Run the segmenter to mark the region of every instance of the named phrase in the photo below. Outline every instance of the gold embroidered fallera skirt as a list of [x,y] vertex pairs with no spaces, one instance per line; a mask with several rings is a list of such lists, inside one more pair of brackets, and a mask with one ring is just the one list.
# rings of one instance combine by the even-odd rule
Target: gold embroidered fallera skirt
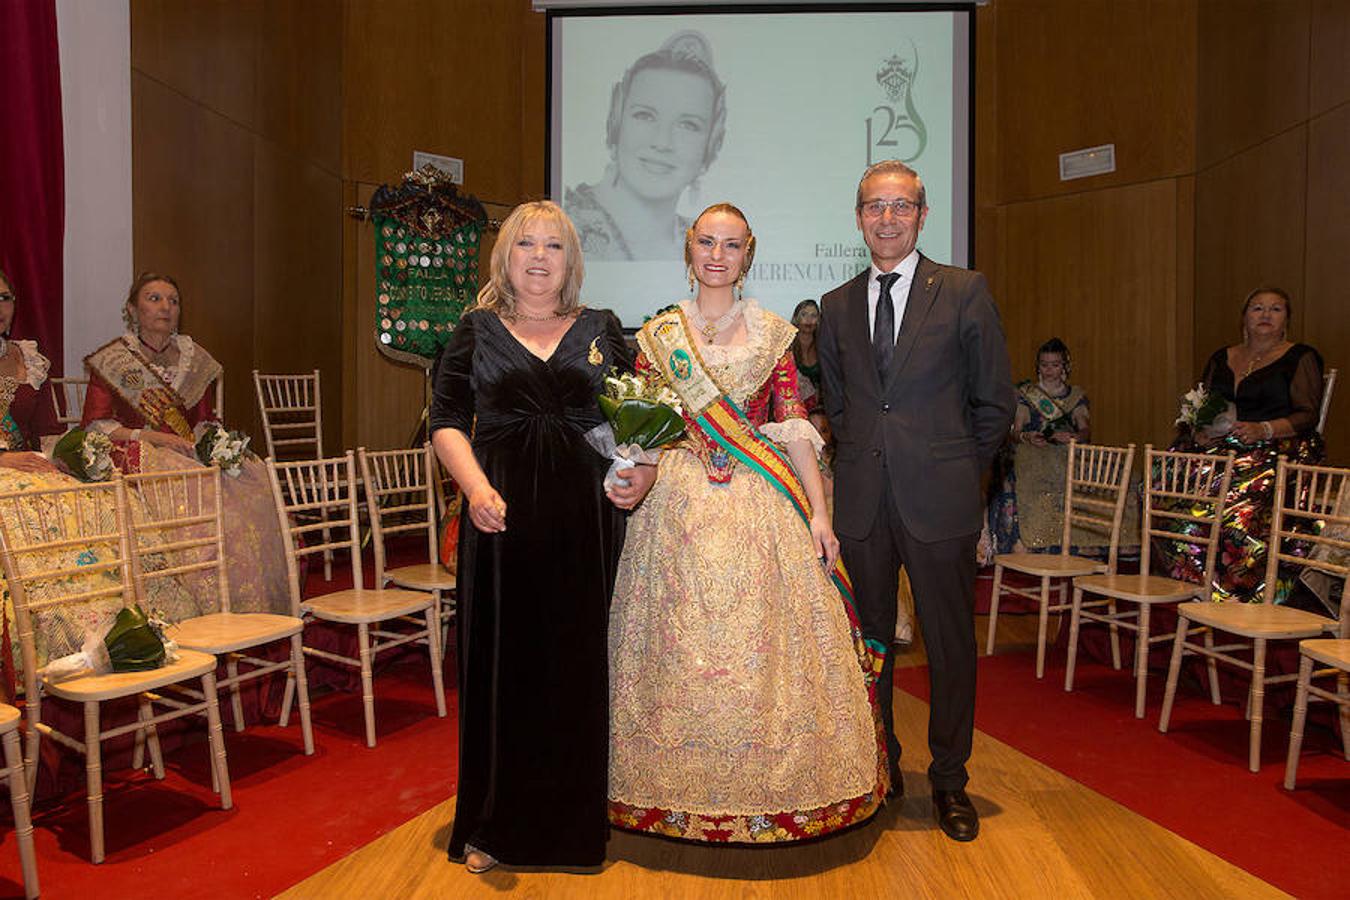
[[696,840],[778,842],[821,835],[866,819],[880,802],[879,761],[876,725],[842,600],[816,558],[808,529],[781,494],[752,472],[739,467],[729,484],[710,484],[699,460],[685,450],[666,453],[655,488],[630,520],[610,617],[611,713],[610,778],[611,821],[618,826]]

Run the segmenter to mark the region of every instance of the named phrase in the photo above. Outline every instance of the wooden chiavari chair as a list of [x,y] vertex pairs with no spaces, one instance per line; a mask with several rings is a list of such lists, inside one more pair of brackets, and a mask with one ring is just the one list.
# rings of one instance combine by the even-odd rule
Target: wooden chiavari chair
[[[1173,634],[1150,635],[1151,610],[1154,606],[1208,598],[1214,574],[1226,500],[1232,476],[1233,452],[1224,456],[1158,451],[1146,444],[1145,460],[1147,487],[1144,507],[1140,572],[1136,574],[1106,574],[1075,577],[1064,691],[1072,691],[1081,623],[1085,620],[1135,632],[1136,718],[1144,717],[1149,648],[1155,643],[1172,640]],[[1184,541],[1206,546],[1206,563],[1199,583],[1151,574],[1151,539],[1178,540],[1181,532],[1167,525],[1189,528]],[[1116,602],[1132,603],[1134,608],[1119,612]],[[1086,594],[1103,599],[1084,601]],[[1107,612],[1094,611],[1106,606]]]
[[253,377],[263,425],[267,456],[277,460],[317,459],[323,457],[322,416],[320,370],[301,375],[264,374],[254,369]]
[[1319,433],[1324,433],[1332,397],[1338,378],[1338,368],[1329,368],[1324,375],[1324,388],[1319,410],[1319,416],[1316,429]]
[[[127,476],[132,573],[137,593],[144,608],[149,608],[148,588],[156,579],[177,578],[190,584],[196,597],[211,611],[172,624],[167,633],[179,646],[213,655],[224,660],[228,677],[217,682],[217,690],[230,689],[236,732],[245,728],[240,684],[278,671],[286,674],[284,709],[289,711],[292,696],[298,693],[300,720],[305,755],[314,753],[309,700],[302,647],[303,622],[298,616],[231,611],[225,560],[222,488],[222,472],[215,467]],[[249,653],[269,644],[289,640],[290,651],[286,660],[263,659]],[[239,667],[242,663],[248,667],[241,675]]]
[[[1049,614],[1063,612],[1071,607],[1064,601],[1067,578],[1094,573],[1114,573],[1117,563],[1120,534],[1134,452],[1133,443],[1124,448],[1070,442],[1068,449],[1065,483],[1064,520],[1060,551],[1056,554],[1023,552],[996,555],[986,652],[990,656],[994,653],[999,605],[1002,594],[1011,594],[1035,601],[1039,607],[1039,619],[1036,670],[1037,678],[1043,678]],[[1104,562],[1070,553],[1071,535],[1075,526],[1109,534],[1108,560]],[[1010,587],[1004,583],[1004,574],[1008,570],[1040,578],[1039,586],[1028,589]],[[1051,582],[1060,580],[1060,601],[1052,605],[1050,598]],[[1118,643],[1113,629],[1112,645],[1115,658],[1119,658]]]
[[[213,774],[223,809],[231,809],[232,799],[217,700],[215,656],[181,648],[177,660],[155,669],[98,675],[91,672],[60,681],[48,681],[38,671],[33,615],[70,610],[94,602],[125,604],[133,600],[125,487],[119,478],[113,482],[0,494],[0,555],[13,602],[22,655],[28,725],[25,764],[29,793],[35,785],[41,735],[86,756],[87,798],[92,862],[104,861],[103,800],[101,742],[129,732],[147,733],[156,778],[164,778],[163,762],[155,729],[158,724],[186,716],[206,715]],[[41,721],[43,697],[54,696],[83,705],[84,740],[73,739]],[[153,708],[159,688],[200,678],[202,702],[178,705],[157,715]],[[138,697],[140,714],[134,723],[105,728],[100,724],[100,703],[124,697]]]
[[[1339,578],[1341,595],[1336,638],[1314,638],[1300,641],[1300,666],[1294,713],[1286,762],[1285,788],[1294,790],[1308,704],[1310,696],[1336,704],[1344,757],[1350,761],[1350,469],[1300,467],[1305,472],[1314,471],[1324,479],[1319,502],[1308,504],[1316,507],[1316,520],[1322,523],[1321,533],[1312,537],[1302,534],[1294,538],[1286,528],[1272,534],[1276,537],[1300,542],[1310,548],[1306,556],[1284,560],[1288,564],[1303,563],[1305,567],[1326,575],[1328,589]],[[1317,685],[1314,679],[1335,677],[1335,692]],[[1294,518],[1304,513],[1291,513],[1286,504],[1285,518]]]
[[[375,583],[382,587],[391,583],[397,587],[432,593],[438,620],[442,622],[442,648],[448,639],[448,624],[454,617],[453,592],[456,586],[456,576],[440,564],[437,527],[437,507],[434,487],[439,468],[428,441],[421,448],[370,452],[360,447],[358,454],[372,529],[376,574]],[[387,536],[421,531],[425,534],[428,554],[426,563],[387,568],[386,540]]]
[[[294,614],[358,627],[359,659],[307,646],[303,648],[306,654],[361,670],[367,746],[376,746],[372,662],[377,653],[410,642],[427,639],[438,716],[446,716],[439,628],[432,594],[401,589],[364,588],[358,523],[357,484],[353,455],[349,450],[344,456],[320,460],[288,462],[267,461],[280,525],[287,541],[287,560]],[[354,587],[302,600],[298,563],[304,556],[344,549],[349,555]],[[386,626],[394,622],[412,623],[413,631],[389,631]],[[305,544],[306,538],[318,535],[319,543]],[[421,614],[424,624],[413,618]]]
[[82,417],[82,410],[89,380],[83,377],[52,377],[48,379],[52,386],[51,394],[57,420],[62,425],[68,428],[79,425]]
[[[1249,727],[1248,766],[1251,772],[1259,771],[1265,687],[1298,679],[1296,674],[1268,676],[1265,669],[1269,641],[1316,639],[1329,632],[1345,638],[1349,605],[1342,601],[1340,620],[1275,603],[1280,566],[1329,568],[1326,563],[1309,561],[1306,548],[1328,542],[1348,547],[1347,541],[1319,537],[1322,520],[1346,520],[1337,514],[1346,494],[1346,469],[1293,464],[1280,457],[1276,471],[1274,511],[1268,547],[1264,590],[1260,602],[1187,602],[1178,607],[1179,622],[1175,636],[1159,730],[1165,733],[1169,726],[1182,658],[1187,652],[1205,656],[1211,665],[1223,663],[1252,673],[1246,701]],[[1213,646],[1213,633],[1237,636],[1251,643]],[[1187,640],[1192,627],[1205,630],[1206,643],[1202,645]],[[1212,703],[1221,703],[1216,684],[1211,681]],[[1250,652],[1250,660],[1233,654]]]
[[30,900],[39,896],[40,890],[33,836],[28,785],[18,731],[21,714],[20,710],[7,704],[0,703],[0,739],[3,743],[5,766],[3,777],[7,778],[26,898]]

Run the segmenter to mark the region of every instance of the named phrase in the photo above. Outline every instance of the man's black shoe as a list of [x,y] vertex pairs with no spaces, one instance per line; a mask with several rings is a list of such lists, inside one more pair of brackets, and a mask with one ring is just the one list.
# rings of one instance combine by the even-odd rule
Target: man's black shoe
[[979,832],[979,816],[964,789],[946,791],[934,789],[933,796],[936,819],[942,831],[953,840],[964,842],[975,840]]

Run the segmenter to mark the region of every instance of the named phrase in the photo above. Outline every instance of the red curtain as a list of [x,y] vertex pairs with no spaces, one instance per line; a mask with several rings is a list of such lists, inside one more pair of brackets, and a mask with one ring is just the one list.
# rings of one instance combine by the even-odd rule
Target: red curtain
[[0,267],[9,275],[18,298],[12,335],[36,339],[43,353],[53,361],[54,375],[63,369],[63,291],[64,165],[61,93],[55,0],[0,0],[0,141]]

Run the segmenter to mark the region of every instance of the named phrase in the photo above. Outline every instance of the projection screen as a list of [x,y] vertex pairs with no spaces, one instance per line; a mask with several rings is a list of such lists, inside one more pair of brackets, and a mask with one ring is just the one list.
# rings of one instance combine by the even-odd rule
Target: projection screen
[[964,266],[970,263],[972,37],[970,8],[796,10],[781,5],[769,11],[681,12],[550,11],[549,195],[565,207],[580,231],[586,252],[585,303],[615,310],[628,328],[689,292],[681,250],[684,227],[711,202],[730,201],[747,213],[758,247],[744,293],[786,317],[802,299],[815,298],[867,267],[868,255],[853,213],[858,176],[869,163],[895,157],[912,165],[924,179],[930,211],[918,248],[936,261]]

